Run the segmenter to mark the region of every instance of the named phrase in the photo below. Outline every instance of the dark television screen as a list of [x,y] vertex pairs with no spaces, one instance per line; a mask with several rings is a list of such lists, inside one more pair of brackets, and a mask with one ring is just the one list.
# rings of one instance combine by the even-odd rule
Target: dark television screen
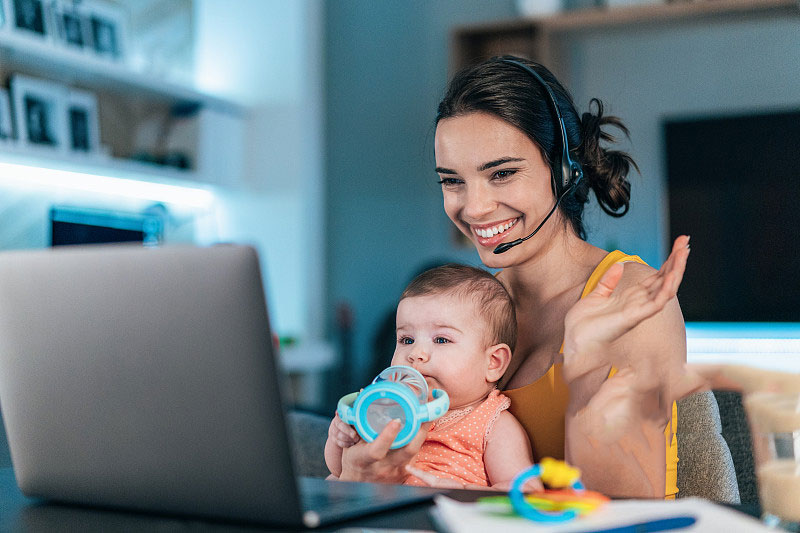
[[65,207],[53,207],[50,211],[51,246],[90,244],[137,242],[149,245],[156,244],[160,241],[162,224],[160,219],[154,216],[123,213],[90,209],[84,209]]
[[670,233],[673,239],[680,234],[691,234],[691,255],[679,296],[685,319],[695,321],[800,321],[800,204],[797,197],[800,184],[800,110],[776,113],[666,121],[665,127]]
[[143,242],[144,237],[144,233],[141,231],[69,222],[52,221],[52,246],[82,244],[95,244],[125,242]]

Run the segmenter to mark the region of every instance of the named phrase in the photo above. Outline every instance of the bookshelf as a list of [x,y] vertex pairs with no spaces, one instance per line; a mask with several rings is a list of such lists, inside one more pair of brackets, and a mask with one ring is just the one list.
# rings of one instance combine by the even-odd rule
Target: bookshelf
[[[228,143],[214,141],[215,136],[237,138],[246,110],[236,103],[203,93],[192,88],[137,72],[124,63],[101,58],[80,50],[57,46],[49,40],[5,28],[0,28],[0,86],[8,88],[11,77],[18,74],[79,90],[88,91],[96,96],[100,127],[100,138],[106,153],[85,156],[81,154],[72,155],[57,151],[23,146],[18,139],[0,144],[0,162],[35,165],[40,162],[44,168],[69,171],[78,166],[86,173],[116,177],[140,176],[145,181],[176,181],[215,183],[215,178],[207,163],[229,155],[222,152]],[[149,146],[143,140],[157,137],[167,127],[180,138],[176,149],[188,156],[191,168],[182,168],[135,160],[136,156]]]
[[571,10],[549,16],[529,18],[521,17],[510,20],[456,28],[451,36],[451,69],[455,71],[469,64],[494,56],[508,53],[523,54],[531,59],[549,66],[553,64],[557,46],[574,32],[651,25],[700,23],[719,21],[777,17],[800,17],[800,4],[795,0],[689,0],[618,7],[602,7]]

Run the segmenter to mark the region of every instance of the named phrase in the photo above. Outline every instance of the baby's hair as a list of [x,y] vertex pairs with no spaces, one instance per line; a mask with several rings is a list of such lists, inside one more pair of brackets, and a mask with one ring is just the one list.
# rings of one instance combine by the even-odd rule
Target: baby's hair
[[401,300],[412,297],[442,294],[452,294],[466,299],[473,298],[488,326],[488,333],[491,345],[505,343],[513,351],[516,343],[517,329],[514,305],[510,295],[502,284],[488,271],[467,265],[451,263],[425,271],[412,280],[402,294]]

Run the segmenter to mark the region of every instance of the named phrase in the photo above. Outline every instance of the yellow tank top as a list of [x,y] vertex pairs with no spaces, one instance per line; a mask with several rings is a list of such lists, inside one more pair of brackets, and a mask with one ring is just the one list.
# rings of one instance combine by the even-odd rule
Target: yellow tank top
[[[557,363],[550,367],[546,373],[536,381],[523,387],[503,391],[511,400],[509,411],[516,417],[525,429],[532,444],[534,456],[537,461],[544,457],[550,457],[563,460],[565,428],[564,421],[568,400],[568,388],[562,376],[562,363]],[[664,430],[666,450],[666,499],[674,499],[677,490],[677,438],[675,434],[677,423],[677,406],[673,401],[671,419]],[[615,263],[631,261],[646,264],[637,256],[627,255],[618,250],[609,253],[598,265],[589,278],[581,295],[581,299],[591,292],[608,269]],[[609,374],[609,378],[613,376],[617,369],[612,368]]]

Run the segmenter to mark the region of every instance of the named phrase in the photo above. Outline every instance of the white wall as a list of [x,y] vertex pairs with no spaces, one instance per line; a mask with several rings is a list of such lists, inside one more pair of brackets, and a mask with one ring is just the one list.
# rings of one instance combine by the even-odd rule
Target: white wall
[[243,163],[238,176],[218,176],[228,186],[221,194],[215,230],[205,238],[250,243],[258,249],[262,257],[275,330],[281,335],[320,338],[323,330],[324,263],[322,214],[324,193],[322,139],[322,4],[314,0],[238,0],[234,3],[217,0],[196,0],[195,5],[195,82],[200,89],[240,103],[247,109],[243,132]]

